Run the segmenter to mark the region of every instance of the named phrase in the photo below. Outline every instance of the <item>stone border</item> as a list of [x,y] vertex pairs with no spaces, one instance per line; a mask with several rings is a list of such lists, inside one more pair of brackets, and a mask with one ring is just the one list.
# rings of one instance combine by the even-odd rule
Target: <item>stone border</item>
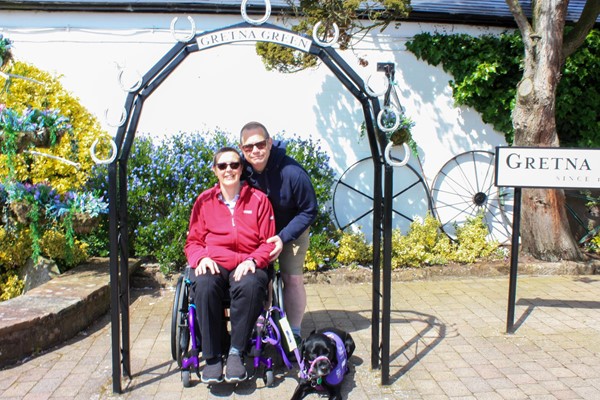
[[[91,258],[88,262],[73,269],[18,297],[0,303],[0,367],[6,366],[39,352],[62,343],[89,326],[110,309],[110,288],[109,261],[105,258]],[[130,275],[141,263],[137,260],[130,260],[129,265]]]
[[[484,278],[508,276],[510,271],[510,264],[508,260],[500,260],[498,261],[487,261],[465,264],[453,264],[442,266],[427,266],[420,268],[410,268],[396,269],[391,272],[392,281],[436,280],[472,277],[477,278]],[[518,271],[519,276],[528,275],[595,275],[600,274],[600,260],[592,259],[580,262],[569,261],[555,262],[545,262],[524,257],[524,260],[519,262]],[[321,283],[330,284],[365,283],[372,283],[372,269],[363,267],[345,267],[336,269],[304,273],[304,283],[311,284]]]

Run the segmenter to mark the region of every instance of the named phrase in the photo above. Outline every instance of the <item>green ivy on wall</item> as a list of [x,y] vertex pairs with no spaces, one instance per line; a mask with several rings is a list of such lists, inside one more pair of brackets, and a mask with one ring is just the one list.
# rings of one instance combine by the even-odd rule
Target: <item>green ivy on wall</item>
[[[486,35],[475,37],[464,34],[450,35],[423,33],[416,36],[405,45],[418,59],[422,59],[434,66],[441,64],[443,69],[455,78],[449,83],[453,90],[453,96],[457,104],[472,107],[480,113],[484,122],[490,124],[497,130],[504,133],[509,144],[513,142],[513,133],[511,113],[514,105],[517,84],[522,76],[523,46],[519,32],[506,32],[498,36]],[[556,113],[558,134],[563,147],[600,147],[600,31],[592,30],[583,46],[566,61],[557,95]]]

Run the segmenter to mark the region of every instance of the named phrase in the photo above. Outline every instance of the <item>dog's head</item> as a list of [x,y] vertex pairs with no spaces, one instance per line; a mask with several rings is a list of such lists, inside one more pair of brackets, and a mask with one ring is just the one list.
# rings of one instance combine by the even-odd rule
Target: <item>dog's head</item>
[[313,332],[305,339],[303,341],[300,347],[300,351],[305,368],[307,369],[309,378],[317,378],[326,376],[330,373],[337,363],[337,357],[336,346],[334,340],[322,333],[317,333]]

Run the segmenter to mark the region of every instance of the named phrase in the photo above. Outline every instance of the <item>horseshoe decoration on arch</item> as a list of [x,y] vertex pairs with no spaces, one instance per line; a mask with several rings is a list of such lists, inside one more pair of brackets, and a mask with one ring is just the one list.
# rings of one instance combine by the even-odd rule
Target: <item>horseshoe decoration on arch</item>
[[248,0],[243,0],[241,6],[241,14],[244,20],[248,23],[254,25],[261,25],[266,22],[269,18],[271,13],[271,7],[270,0],[265,0],[265,12],[264,16],[260,19],[256,20],[249,17],[246,10],[247,6]]
[[97,164],[110,164],[116,159],[117,155],[117,146],[112,138],[109,139],[111,147],[111,154],[109,158],[105,159],[101,159],[96,156],[96,147],[99,142],[99,138],[96,138],[90,148],[90,155],[93,161]]
[[314,25],[312,33],[313,40],[320,45],[324,47],[328,47],[336,43],[339,37],[339,29],[337,24],[333,23],[334,34],[330,41],[323,41],[319,39],[318,34],[318,30],[322,24],[321,20]]
[[182,37],[178,37],[175,32],[175,26],[178,20],[178,17],[174,17],[171,22],[170,27],[170,31],[173,38],[179,42],[186,43],[193,39],[195,37],[196,33],[196,27],[194,19],[190,16],[186,16],[191,25],[191,29],[190,33],[186,36]]

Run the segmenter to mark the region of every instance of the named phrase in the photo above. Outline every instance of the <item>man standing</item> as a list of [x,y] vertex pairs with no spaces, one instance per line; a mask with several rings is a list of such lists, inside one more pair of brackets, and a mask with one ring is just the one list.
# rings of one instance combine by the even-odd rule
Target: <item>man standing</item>
[[301,325],[306,305],[306,293],[303,280],[303,271],[305,258],[309,245],[309,227],[315,221],[318,210],[316,195],[309,176],[302,166],[286,153],[285,144],[279,141],[273,141],[264,125],[258,122],[249,122],[240,131],[240,146],[246,161],[244,177],[250,185],[266,193],[274,209],[277,234],[266,241],[275,244],[275,248],[271,253],[272,261],[278,257],[284,290],[284,309],[297,342],[301,341]]

